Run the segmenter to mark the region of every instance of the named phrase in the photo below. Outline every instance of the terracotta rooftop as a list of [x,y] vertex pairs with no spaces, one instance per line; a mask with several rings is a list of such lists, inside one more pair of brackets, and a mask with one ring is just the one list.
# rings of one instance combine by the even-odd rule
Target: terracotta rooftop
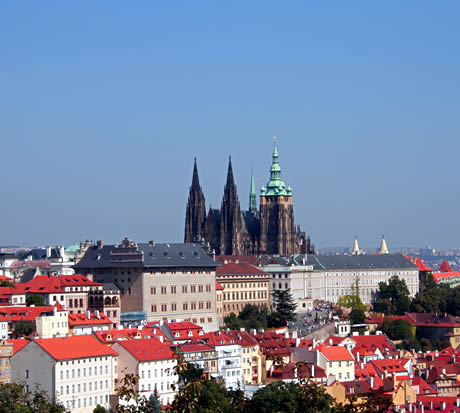
[[167,360],[177,357],[166,344],[161,343],[160,341],[154,338],[146,339],[124,340],[116,342],[125,349],[137,359],[137,360],[142,361]]

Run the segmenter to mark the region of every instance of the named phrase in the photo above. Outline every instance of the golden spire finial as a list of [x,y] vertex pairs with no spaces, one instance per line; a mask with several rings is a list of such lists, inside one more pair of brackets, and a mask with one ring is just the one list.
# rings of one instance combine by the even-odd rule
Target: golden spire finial
[[273,137],[273,141],[276,145],[277,140],[276,136]]

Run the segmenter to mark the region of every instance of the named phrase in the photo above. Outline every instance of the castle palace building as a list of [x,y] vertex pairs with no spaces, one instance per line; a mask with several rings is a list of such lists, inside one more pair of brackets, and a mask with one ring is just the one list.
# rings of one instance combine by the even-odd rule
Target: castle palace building
[[260,193],[260,206],[257,210],[257,199],[253,174],[251,178],[249,201],[249,209],[245,211],[241,210],[236,186],[234,180],[231,158],[229,160],[227,176],[221,208],[217,209],[210,208],[207,214],[204,195],[200,185],[196,160],[194,164],[192,183],[186,208],[185,229],[184,241],[187,243],[201,241],[207,242],[217,255],[237,255],[276,254],[285,256],[295,253],[313,253],[313,248],[309,238],[305,238],[305,233],[295,226],[292,191],[281,179],[281,170],[278,159],[278,152],[275,140],[269,179],[266,187],[262,186]]

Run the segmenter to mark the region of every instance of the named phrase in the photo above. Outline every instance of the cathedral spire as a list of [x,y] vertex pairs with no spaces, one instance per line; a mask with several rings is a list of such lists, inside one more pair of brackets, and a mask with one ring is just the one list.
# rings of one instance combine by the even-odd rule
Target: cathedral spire
[[199,178],[198,174],[197,161],[195,156],[194,161],[193,176],[192,180],[192,184],[191,188],[196,189],[200,188]]
[[249,203],[249,211],[254,215],[258,214],[257,213],[257,205],[256,194],[254,176],[252,169],[251,170],[251,182],[250,186]]
[[382,239],[380,247],[379,254],[389,254],[389,253],[385,239],[383,235],[382,234]]
[[357,236],[355,236],[355,237],[352,250],[352,255],[360,255],[361,253],[360,249],[359,248]]
[[229,156],[229,162],[228,167],[227,178],[226,187],[230,188],[235,186],[234,182],[233,171],[232,167],[231,156]]

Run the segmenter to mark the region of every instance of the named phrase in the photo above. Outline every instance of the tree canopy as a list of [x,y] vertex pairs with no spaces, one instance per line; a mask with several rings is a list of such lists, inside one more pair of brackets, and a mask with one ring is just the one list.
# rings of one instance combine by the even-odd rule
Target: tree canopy
[[272,296],[272,301],[274,306],[274,310],[269,318],[269,324],[274,327],[280,327],[286,325],[287,321],[296,321],[296,313],[295,313],[297,306],[292,296],[290,289],[286,289],[284,290],[277,290],[273,291]]
[[41,306],[45,306],[44,305],[43,297],[37,294],[31,294],[26,298],[26,302],[27,306],[29,306],[33,305],[37,307]]
[[388,317],[386,317],[383,321],[381,328],[384,333],[387,334],[390,339],[395,340],[409,340],[413,338],[414,334],[412,326],[407,320],[399,319],[394,320]]
[[411,303],[410,294],[406,282],[395,275],[391,277],[387,284],[384,282],[380,282],[377,298],[374,304],[374,311],[382,313],[386,315],[403,315],[409,311]]
[[251,329],[266,329],[268,326],[269,311],[266,306],[262,307],[250,304],[247,304],[239,314],[237,317],[235,313],[232,313],[224,318],[224,322],[226,327],[232,330],[239,330],[240,328],[244,328],[249,331]]
[[362,324],[364,321],[366,316],[365,315],[364,311],[361,309],[356,308],[351,311],[349,315],[349,319],[352,324]]

